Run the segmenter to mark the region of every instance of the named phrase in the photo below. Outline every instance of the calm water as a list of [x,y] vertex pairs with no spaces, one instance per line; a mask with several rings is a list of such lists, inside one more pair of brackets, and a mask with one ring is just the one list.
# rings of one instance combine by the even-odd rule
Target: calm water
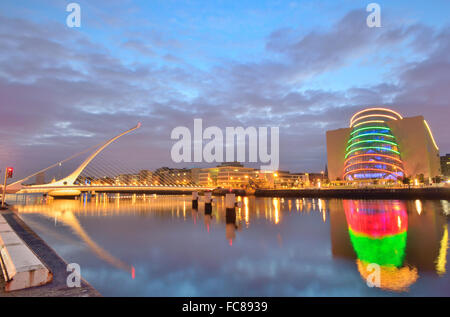
[[[448,258],[448,234],[450,207],[448,201],[404,201],[386,200],[382,201],[261,198],[243,198],[243,207],[227,215],[222,197],[218,197],[211,214],[206,214],[201,202],[198,211],[192,210],[189,196],[136,196],[120,197],[114,195],[76,201],[64,200],[45,201],[41,198],[31,197],[14,207],[25,222],[32,228],[68,262],[80,264],[82,276],[105,296],[393,296],[450,296],[450,280]],[[366,281],[373,269],[369,263],[379,263],[380,287],[368,287]]]

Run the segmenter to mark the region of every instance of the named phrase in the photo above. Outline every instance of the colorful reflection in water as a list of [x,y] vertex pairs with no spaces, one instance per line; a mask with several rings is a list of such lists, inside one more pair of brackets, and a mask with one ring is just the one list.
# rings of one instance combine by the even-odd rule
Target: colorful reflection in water
[[380,273],[379,278],[373,283],[369,281],[370,284],[384,289],[395,291],[404,291],[419,278],[417,268],[411,267],[404,265],[405,253],[407,241],[408,219],[406,204],[400,201],[366,201],[344,200],[343,202],[349,231],[350,239],[357,256],[357,262],[358,270],[363,278],[367,281],[376,278],[374,269],[372,264],[376,264],[380,266]]
[[[78,200],[46,200],[41,197],[19,197],[14,207],[19,216],[67,261],[80,264],[85,278],[105,296],[333,296],[450,295],[450,278],[448,272],[448,201],[362,201],[332,199],[239,197],[242,207],[226,211],[224,197],[216,197],[211,209],[200,203],[198,209],[191,208],[190,196],[133,195],[99,194]],[[374,263],[380,266],[380,287],[368,287],[367,281],[373,281]]]

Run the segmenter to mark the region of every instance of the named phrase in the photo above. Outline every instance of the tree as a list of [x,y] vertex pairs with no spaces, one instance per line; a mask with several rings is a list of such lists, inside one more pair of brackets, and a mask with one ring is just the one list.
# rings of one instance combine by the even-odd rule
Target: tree
[[439,184],[442,180],[440,176],[435,176],[437,177],[433,177],[432,180],[434,183]]
[[419,174],[418,177],[419,183],[424,183],[425,181],[424,174]]
[[409,178],[405,176],[402,181],[404,185],[409,185],[410,183],[410,178]]

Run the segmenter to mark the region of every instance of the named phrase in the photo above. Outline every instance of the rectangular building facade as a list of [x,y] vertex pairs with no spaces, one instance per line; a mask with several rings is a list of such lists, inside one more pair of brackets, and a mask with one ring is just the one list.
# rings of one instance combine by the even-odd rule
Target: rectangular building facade
[[[415,178],[422,174],[425,179],[432,178],[441,175],[439,150],[436,144],[429,127],[425,121],[423,116],[417,116],[395,120],[386,121],[387,126],[390,128],[398,143],[405,171],[405,176],[411,178]],[[326,132],[327,146],[328,174],[330,181],[343,180],[345,158],[347,143],[350,138],[351,128],[344,128]]]
[[445,156],[441,156],[441,174],[446,177],[449,177],[450,175],[450,154],[446,154]]

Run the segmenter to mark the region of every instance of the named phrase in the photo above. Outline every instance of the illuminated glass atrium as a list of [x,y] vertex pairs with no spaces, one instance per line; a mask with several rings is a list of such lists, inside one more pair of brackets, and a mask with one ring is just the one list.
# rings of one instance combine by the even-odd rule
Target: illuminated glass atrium
[[396,139],[391,130],[386,123],[387,121],[403,119],[401,115],[392,110],[384,108],[370,108],[357,113],[350,119],[350,126],[352,130],[347,144],[344,167],[344,179],[352,181],[378,179],[393,180],[397,180],[404,177],[404,169],[400,151]]

